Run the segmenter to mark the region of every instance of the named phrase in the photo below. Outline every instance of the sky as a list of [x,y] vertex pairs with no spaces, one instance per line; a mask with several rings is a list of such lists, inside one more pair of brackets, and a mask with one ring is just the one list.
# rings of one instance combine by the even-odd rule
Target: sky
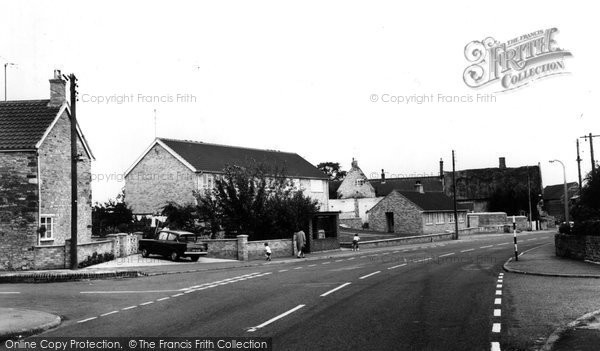
[[[49,99],[49,82],[54,69],[76,74],[79,80],[78,120],[96,159],[92,166],[94,202],[116,197],[123,185],[123,173],[151,143],[155,136],[231,145],[295,152],[314,164],[327,161],[339,162],[346,171],[354,157],[367,176],[378,176],[383,168],[388,175],[437,174],[441,157],[450,171],[452,153],[455,149],[457,169],[498,167],[498,157],[505,157],[508,167],[541,164],[544,185],[563,183],[562,166],[547,161],[555,158],[564,162],[568,181],[577,181],[576,139],[589,133],[600,134],[599,77],[595,7],[585,4],[570,5],[562,1],[510,1],[496,2],[466,1],[395,2],[391,1],[127,1],[80,2],[72,1],[4,1],[0,13],[0,63],[17,63],[7,68],[8,100]],[[565,73],[536,80],[518,89],[504,91],[498,81],[476,89],[466,85],[462,74],[471,63],[465,58],[465,45],[491,37],[502,43],[526,34],[557,27],[553,45],[573,54],[563,59]],[[589,143],[581,139],[582,174],[591,170]],[[493,100],[477,101],[478,94]],[[430,101],[415,102],[425,95]],[[595,145],[600,155],[600,142]]]

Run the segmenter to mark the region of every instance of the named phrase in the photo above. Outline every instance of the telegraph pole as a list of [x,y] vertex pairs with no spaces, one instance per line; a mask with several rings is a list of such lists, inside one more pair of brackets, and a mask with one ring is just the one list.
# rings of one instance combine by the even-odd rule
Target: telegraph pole
[[76,107],[77,95],[77,78],[73,73],[68,76],[70,84],[70,101],[71,123],[71,230],[70,255],[71,263],[70,268],[75,271],[78,267],[78,255],[77,251],[78,241],[78,211],[77,213],[78,207],[77,165],[79,157],[77,150],[77,141],[78,137],[77,132]]
[[581,138],[587,140],[589,137],[590,147],[591,161],[592,167],[592,171],[596,170],[595,169],[595,163],[593,147],[593,138],[595,137],[599,137],[600,135],[592,135],[592,133],[589,133],[589,135],[580,137]]
[[579,143],[579,139],[576,139],[577,153],[577,159],[576,159],[578,166],[578,173],[579,189],[579,193],[581,193],[582,187],[581,168],[581,163],[582,159],[580,157]]
[[533,230],[532,225],[532,213],[531,194],[530,177],[529,170],[529,166],[527,166],[527,177],[528,195],[528,199],[529,213],[528,218],[529,222],[528,227],[530,231]]
[[459,240],[458,223],[457,204],[456,189],[455,168],[455,154],[453,149],[452,152],[452,171],[453,193],[453,212],[455,223],[455,240]]

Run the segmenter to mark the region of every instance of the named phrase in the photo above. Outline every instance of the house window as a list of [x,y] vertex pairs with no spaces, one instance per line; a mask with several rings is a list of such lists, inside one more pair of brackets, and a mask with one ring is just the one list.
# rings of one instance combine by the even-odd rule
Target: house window
[[316,193],[322,193],[323,191],[323,181],[319,180],[312,180],[312,179],[310,180],[311,192]]
[[40,228],[44,228],[44,229],[40,231],[40,240],[43,241],[52,240],[54,239],[53,230],[54,224],[53,217],[47,216],[41,216],[40,227]]
[[355,181],[355,185],[358,186],[362,186],[364,184],[365,180],[363,179],[356,179]]
[[198,176],[198,189],[213,189],[215,184],[215,179],[214,175],[210,174],[203,174]]
[[438,213],[434,214],[436,215],[436,224],[443,224],[444,222],[444,213]]
[[425,213],[425,217],[426,225],[432,225],[434,221],[434,214],[432,213]]
[[455,223],[454,216],[454,215],[455,214],[451,213],[446,214],[448,215],[448,222],[451,223]]
[[464,213],[459,213],[458,215],[459,223],[464,223],[465,219]]

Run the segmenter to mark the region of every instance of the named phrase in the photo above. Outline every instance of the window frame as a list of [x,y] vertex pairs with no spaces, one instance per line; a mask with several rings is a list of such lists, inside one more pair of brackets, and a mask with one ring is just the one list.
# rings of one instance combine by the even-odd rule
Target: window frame
[[[45,241],[52,241],[55,239],[54,232],[54,228],[56,224],[55,221],[55,215],[43,214],[41,215],[40,216],[40,229],[43,225],[46,229],[43,235],[40,231],[40,239],[39,237],[40,242]],[[50,220],[50,228],[48,228],[47,223],[48,220]]]

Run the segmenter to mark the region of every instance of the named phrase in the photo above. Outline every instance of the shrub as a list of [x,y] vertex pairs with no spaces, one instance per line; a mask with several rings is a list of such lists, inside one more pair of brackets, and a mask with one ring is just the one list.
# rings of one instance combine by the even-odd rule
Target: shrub
[[89,256],[82,262],[78,263],[78,268],[82,268],[101,263],[113,260],[115,258],[113,254],[108,252],[103,254],[99,254],[95,252],[90,256]]
[[596,236],[600,236],[600,220],[588,220],[584,221],[576,222],[571,231],[573,234],[578,235]]
[[564,234],[569,234],[571,233],[571,229],[570,225],[566,223],[563,223],[559,225],[559,233]]

